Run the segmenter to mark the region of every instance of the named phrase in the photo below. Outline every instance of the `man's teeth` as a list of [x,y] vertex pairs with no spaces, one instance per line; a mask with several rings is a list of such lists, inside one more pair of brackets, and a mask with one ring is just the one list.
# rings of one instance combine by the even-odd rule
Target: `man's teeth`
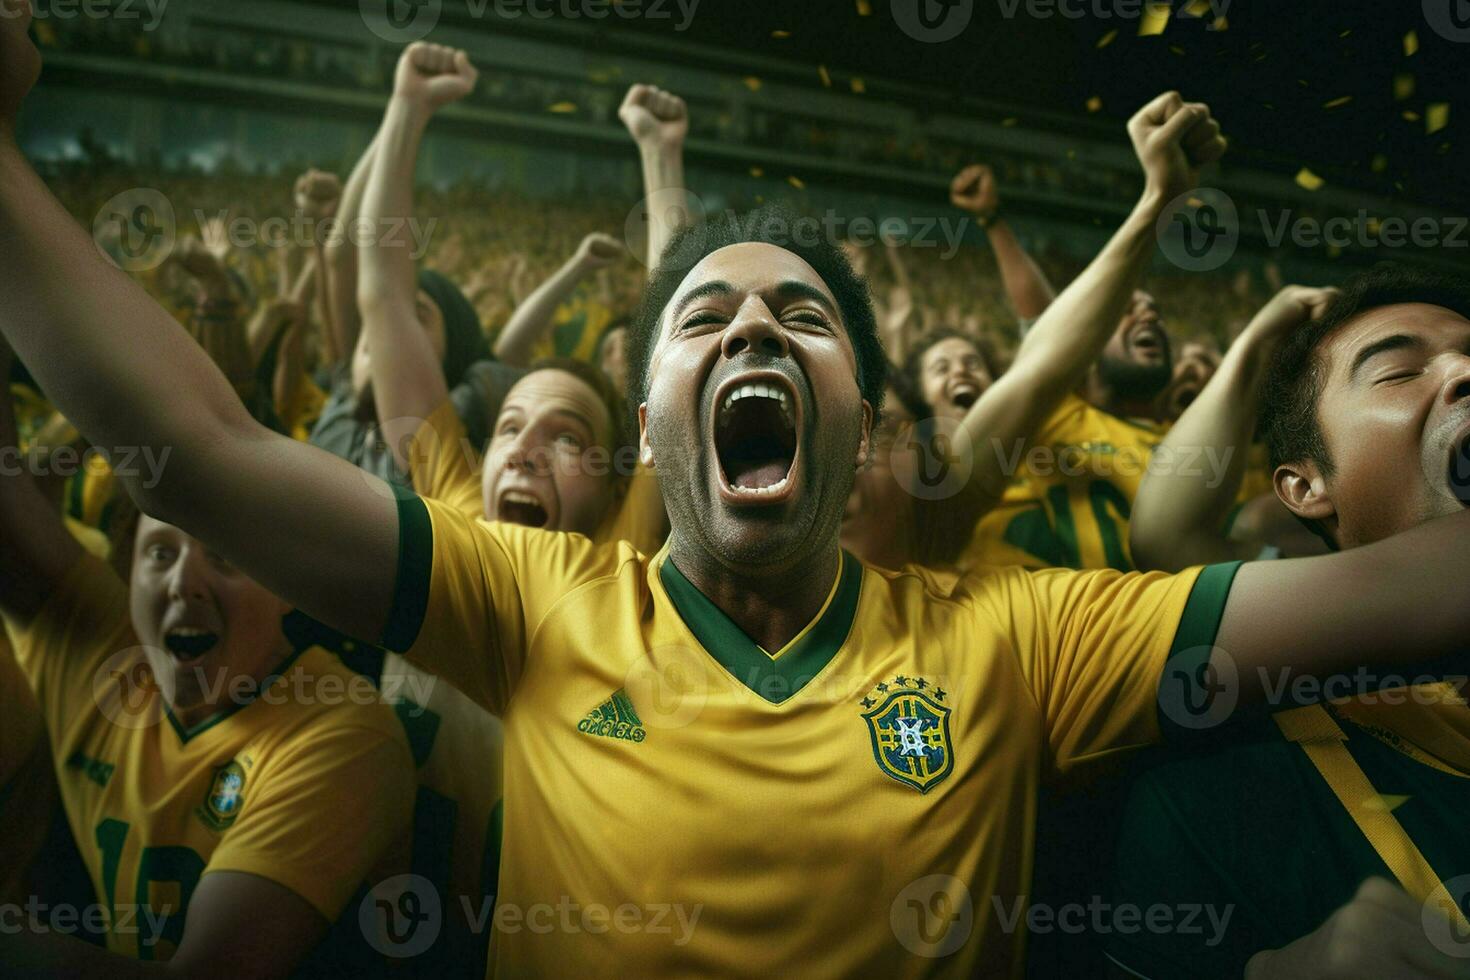
[[721,407],[721,411],[729,411],[736,401],[749,397],[762,397],[777,400],[784,410],[789,410],[788,394],[777,385],[758,383],[750,383],[738,387],[727,395]]
[[212,631],[190,627],[176,627],[169,630],[167,635],[188,638],[212,635]]
[[737,486],[733,484],[727,484],[730,490],[739,495],[757,497],[774,495],[784,490],[790,479],[789,473],[782,480],[769,486],[757,488],[748,488]]
[[528,493],[512,490],[505,493],[502,497],[502,501],[506,503],[539,506],[541,505],[539,499]]

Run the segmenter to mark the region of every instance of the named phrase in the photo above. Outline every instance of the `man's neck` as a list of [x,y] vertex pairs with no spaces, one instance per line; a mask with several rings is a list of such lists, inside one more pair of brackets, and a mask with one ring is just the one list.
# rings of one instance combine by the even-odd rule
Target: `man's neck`
[[1155,399],[1129,399],[1118,397],[1106,386],[1094,378],[1086,387],[1084,399],[1096,408],[1111,415],[1122,419],[1153,423],[1158,421],[1158,413]]
[[669,557],[679,572],[751,639],[767,652],[779,651],[814,619],[828,598],[840,569],[840,550],[835,542],[818,553],[787,568],[736,573],[698,548],[675,536],[670,543]]

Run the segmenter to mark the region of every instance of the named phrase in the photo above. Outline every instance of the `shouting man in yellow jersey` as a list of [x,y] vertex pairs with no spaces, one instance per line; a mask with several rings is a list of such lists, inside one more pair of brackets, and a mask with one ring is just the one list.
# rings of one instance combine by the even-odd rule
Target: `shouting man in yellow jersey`
[[[1237,701],[1262,697],[1255,667],[1285,665],[1312,676],[1397,657],[1450,657],[1470,630],[1470,609],[1435,590],[1470,545],[1470,514],[1341,556],[1157,575],[1010,571],[940,582],[921,573],[876,573],[841,553],[837,529],[881,399],[883,366],[868,295],[839,250],[780,212],[690,230],[668,246],[629,341],[644,463],[657,466],[673,529],[667,549],[650,557],[576,536],[471,520],[451,508],[398,490],[324,453],[269,433],[250,419],[216,369],[128,279],[109,268],[26,163],[12,138],[14,116],[40,67],[21,20],[0,20],[0,226],[8,274],[0,278],[0,326],[62,410],[98,445],[175,445],[174,463],[156,487],[128,486],[145,510],[177,523],[328,625],[408,653],[505,718],[505,844],[490,961],[497,975],[801,976],[1019,975],[1025,939],[1008,910],[1027,892],[1036,794],[1042,775],[1158,739],[1160,678],[1168,678],[1164,717],[1217,709],[1211,666],[1235,664]],[[1224,148],[1206,108],[1169,93],[1134,117],[1151,189],[1077,289],[1117,308],[1179,174]],[[445,74],[470,70],[460,54]],[[390,112],[424,111],[398,99]]]
[[[349,901],[359,887],[390,869],[407,837],[413,782],[410,754],[395,719],[365,683],[351,699],[353,675],[322,649],[294,647],[281,628],[286,605],[182,530],[148,517],[139,518],[127,583],[78,544],[28,474],[0,478],[0,525],[6,544],[0,563],[0,606],[16,660],[40,704],[67,818],[104,911],[108,952],[23,924],[0,958],[24,975],[197,976],[228,962],[231,975],[280,978],[296,970],[359,970],[373,960]],[[8,398],[0,403],[0,445],[15,446],[16,432]],[[10,349],[0,340],[0,369],[9,370]],[[345,911],[342,934],[321,945]]]

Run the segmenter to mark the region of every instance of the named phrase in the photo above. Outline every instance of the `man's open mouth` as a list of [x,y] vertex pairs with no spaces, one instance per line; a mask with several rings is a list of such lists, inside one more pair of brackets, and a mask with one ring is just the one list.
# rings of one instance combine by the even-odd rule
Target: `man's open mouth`
[[778,495],[788,488],[798,448],[798,421],[794,395],[787,386],[772,380],[753,380],[726,387],[719,400],[715,424],[715,447],[722,480],[733,494],[757,500]]
[[1162,335],[1154,328],[1150,327],[1139,331],[1132,340],[1132,345],[1135,350],[1149,354],[1162,353],[1164,344]]
[[1448,482],[1451,492],[1463,506],[1470,507],[1470,434],[1458,440],[1451,450],[1448,469]]
[[549,513],[547,509],[536,496],[523,491],[509,490],[501,496],[497,514],[501,521],[536,528],[544,528],[549,518]]
[[952,402],[959,408],[967,410],[977,402],[981,393],[979,388],[967,383],[962,383],[954,387],[951,397]]
[[181,660],[194,660],[206,654],[218,644],[220,637],[217,633],[200,628],[179,626],[169,629],[164,635],[164,645],[171,654]]

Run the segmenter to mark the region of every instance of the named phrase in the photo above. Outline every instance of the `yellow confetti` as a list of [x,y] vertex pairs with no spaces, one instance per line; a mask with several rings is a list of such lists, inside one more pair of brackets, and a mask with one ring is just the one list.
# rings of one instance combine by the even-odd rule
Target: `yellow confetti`
[[772,31],[771,36],[777,39],[783,39],[791,37],[791,31],[777,29]]
[[1086,106],[1089,112],[1096,112],[1100,110],[1102,106],[1102,100],[1096,96],[1087,99]]
[[1339,38],[1345,38],[1349,36],[1352,32],[1351,28],[1343,30],[1338,34]]
[[1209,25],[1208,30],[1215,32],[1223,32],[1228,30],[1228,18],[1223,14],[1219,16]]
[[764,176],[764,169],[758,166],[752,166],[749,170],[750,176],[754,178],[760,178]]
[[1305,79],[1299,78],[1296,80],[1300,87],[1306,88],[1310,87],[1310,83]]
[[860,94],[865,93],[866,90],[864,80],[859,77],[853,77],[850,81],[851,90],[855,93]]
[[1421,117],[1419,113],[1411,110],[1406,110],[1402,112],[1402,118],[1407,121],[1411,122],[1415,122],[1419,121]]
[[871,6],[869,0],[856,0],[857,13],[860,16],[866,17],[871,15]]
[[819,63],[818,67],[819,75],[824,86],[824,87],[831,88],[831,80],[830,75],[825,65]]
[[1324,103],[1323,109],[1333,109],[1347,104],[1352,101],[1352,96],[1343,96]]
[[792,175],[793,176],[788,176],[787,181],[793,188],[800,190],[805,189],[806,185],[799,177]]
[[1433,134],[1444,128],[1448,124],[1450,107],[1448,103],[1430,103],[1426,110],[1426,133]]
[[1209,0],[1192,0],[1181,9],[1181,15],[1197,18],[1203,18],[1206,13],[1210,12],[1211,6]]
[[760,90],[762,86],[762,82],[760,78],[753,76],[747,76],[742,79],[745,86],[752,92],[756,92]]
[[1099,39],[1096,45],[1097,49],[1101,49],[1107,47],[1116,38],[1118,33],[1117,28],[1109,31]]
[[1375,155],[1372,160],[1370,165],[1371,169],[1374,173],[1381,173],[1386,170],[1388,162],[1386,156],[1380,153]]
[[1315,191],[1319,189],[1324,185],[1325,181],[1306,167],[1302,167],[1295,178],[1295,182],[1304,189],[1311,191]]
[[554,113],[563,114],[573,113],[577,111],[576,103],[564,101],[548,106],[547,111]]
[[1419,47],[1419,43],[1416,31],[1411,30],[1403,36],[1403,43],[1404,53],[1406,57],[1411,57],[1416,53]]
[[1140,36],[1150,36],[1161,35],[1164,31],[1170,17],[1171,9],[1167,3],[1148,3],[1141,18],[1138,34]]
[[1007,117],[1001,121],[1001,127],[1012,127],[1018,124],[1018,117]]
[[1336,259],[1341,255],[1342,251],[1340,246],[1333,244],[1329,244],[1327,251],[1327,257],[1331,259]]
[[1405,73],[1394,76],[1393,89],[1395,99],[1401,101],[1411,97],[1415,90],[1415,79],[1413,75]]
[[1169,50],[1177,56],[1182,56],[1185,54],[1185,50],[1182,46],[1176,45],[1170,45]]

